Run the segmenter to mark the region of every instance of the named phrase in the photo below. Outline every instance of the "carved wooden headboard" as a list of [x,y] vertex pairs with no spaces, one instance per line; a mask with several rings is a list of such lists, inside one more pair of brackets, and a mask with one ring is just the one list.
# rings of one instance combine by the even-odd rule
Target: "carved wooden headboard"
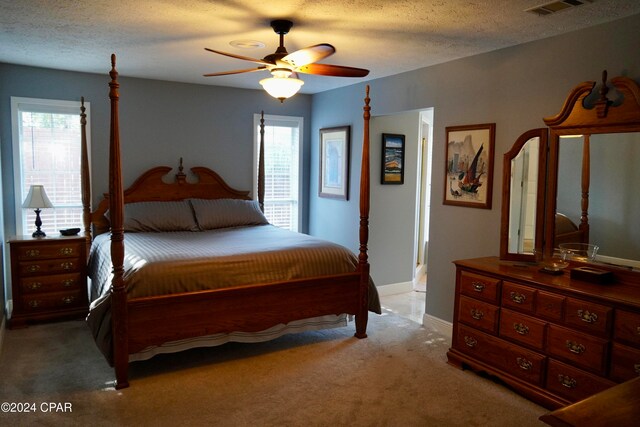
[[[194,167],[189,170],[198,178],[197,182],[188,182],[184,173],[181,158],[179,169],[171,183],[162,179],[167,176],[173,168],[166,166],[155,167],[142,174],[129,188],[124,191],[124,203],[130,203],[148,201],[174,201],[192,198],[207,199],[217,199],[226,198],[250,200],[249,191],[242,191],[231,188],[215,171],[205,167]],[[110,224],[105,214],[109,207],[109,194],[105,193],[97,208],[91,215],[94,236],[109,231]]]

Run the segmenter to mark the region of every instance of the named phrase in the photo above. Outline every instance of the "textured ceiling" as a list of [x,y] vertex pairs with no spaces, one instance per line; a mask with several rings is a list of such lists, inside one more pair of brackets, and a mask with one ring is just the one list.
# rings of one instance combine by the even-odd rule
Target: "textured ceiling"
[[[110,68],[109,55],[117,53],[119,73],[124,76],[257,89],[259,79],[269,76],[266,71],[221,77],[201,77],[205,73],[254,67],[251,63],[206,52],[204,46],[258,59],[274,52],[278,44],[278,37],[269,26],[271,19],[284,18],[293,20],[294,26],[284,41],[289,52],[317,43],[330,43],[336,47],[337,53],[321,62],[371,69],[369,80],[572,31],[640,13],[640,0],[599,0],[543,17],[524,11],[546,0],[288,0],[180,0],[84,0],[0,0],[0,62],[106,74]],[[299,74],[305,82],[302,93],[315,93],[365,80]],[[233,40],[255,40],[265,43],[264,49],[241,49],[228,44]]]

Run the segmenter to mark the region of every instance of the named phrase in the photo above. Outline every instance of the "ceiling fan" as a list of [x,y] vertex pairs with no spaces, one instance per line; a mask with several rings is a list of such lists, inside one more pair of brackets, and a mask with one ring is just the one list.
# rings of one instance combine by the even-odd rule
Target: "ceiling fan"
[[204,74],[205,77],[227,75],[267,70],[273,74],[271,78],[262,79],[260,83],[268,93],[282,101],[298,92],[304,82],[296,78],[298,73],[344,77],[363,77],[369,74],[369,70],[354,67],[326,64],[318,64],[317,62],[333,54],[336,50],[332,45],[324,43],[310,46],[288,54],[284,44],[284,35],[288,33],[293,25],[292,21],[279,19],[271,21],[271,27],[279,36],[279,45],[275,52],[261,59],[257,59],[206,48],[205,50],[222,55],[248,61],[259,64],[258,67]]

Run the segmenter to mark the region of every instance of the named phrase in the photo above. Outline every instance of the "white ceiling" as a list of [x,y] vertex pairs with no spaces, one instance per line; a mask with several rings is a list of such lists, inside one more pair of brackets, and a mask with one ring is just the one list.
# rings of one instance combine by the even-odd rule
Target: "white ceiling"
[[[314,93],[363,81],[408,71],[530,41],[549,37],[640,13],[640,0],[599,0],[546,16],[538,16],[524,10],[542,4],[545,0],[352,0],[153,0],[0,0],[0,62],[106,74],[110,67],[110,53],[117,53],[119,73],[124,76],[257,89],[259,79],[269,76],[267,71],[220,77],[202,77],[203,73],[250,68],[256,64],[207,52],[204,47],[256,58],[273,53],[278,45],[278,37],[268,24],[272,19],[287,18],[295,22],[292,30],[284,39],[289,52],[318,43],[330,43],[336,47],[337,53],[321,62],[370,69],[370,75],[363,79],[300,75],[305,82],[301,93]],[[233,40],[256,40],[266,44],[262,49],[239,49],[228,44]]]

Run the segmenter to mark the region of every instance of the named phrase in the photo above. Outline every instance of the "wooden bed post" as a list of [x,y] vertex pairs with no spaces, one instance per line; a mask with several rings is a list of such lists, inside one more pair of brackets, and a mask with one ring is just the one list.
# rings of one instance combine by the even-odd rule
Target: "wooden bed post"
[[258,178],[257,182],[258,186],[258,198],[260,209],[264,213],[265,176],[264,163],[264,111],[261,111],[260,126],[260,131],[258,169]]
[[370,271],[370,266],[368,262],[368,258],[367,249],[369,233],[370,187],[370,149],[369,132],[370,110],[369,85],[366,85],[366,91],[365,104],[363,108],[364,112],[362,160],[361,167],[360,192],[360,220],[359,237],[360,241],[359,252],[359,261],[360,283],[359,289],[360,299],[359,311],[356,315],[356,331],[355,336],[358,338],[367,338],[366,330],[368,321],[368,291]]
[[109,74],[111,78],[109,96],[111,104],[109,167],[109,203],[111,230],[111,256],[113,268],[113,276],[111,288],[111,293],[113,341],[113,360],[116,376],[116,389],[128,387],[128,351],[127,310],[126,291],[123,277],[124,269],[124,237],[123,220],[124,198],[122,181],[118,109],[119,93],[118,73],[115,68],[116,62],[116,56],[112,53],[111,58],[112,68]]
[[84,97],[81,97],[81,112],[80,116],[81,128],[81,194],[83,209],[83,216],[84,234],[86,242],[86,252],[88,258],[90,249],[92,239],[91,234],[91,193],[90,170],[88,155],[86,128],[87,123],[84,102]]

